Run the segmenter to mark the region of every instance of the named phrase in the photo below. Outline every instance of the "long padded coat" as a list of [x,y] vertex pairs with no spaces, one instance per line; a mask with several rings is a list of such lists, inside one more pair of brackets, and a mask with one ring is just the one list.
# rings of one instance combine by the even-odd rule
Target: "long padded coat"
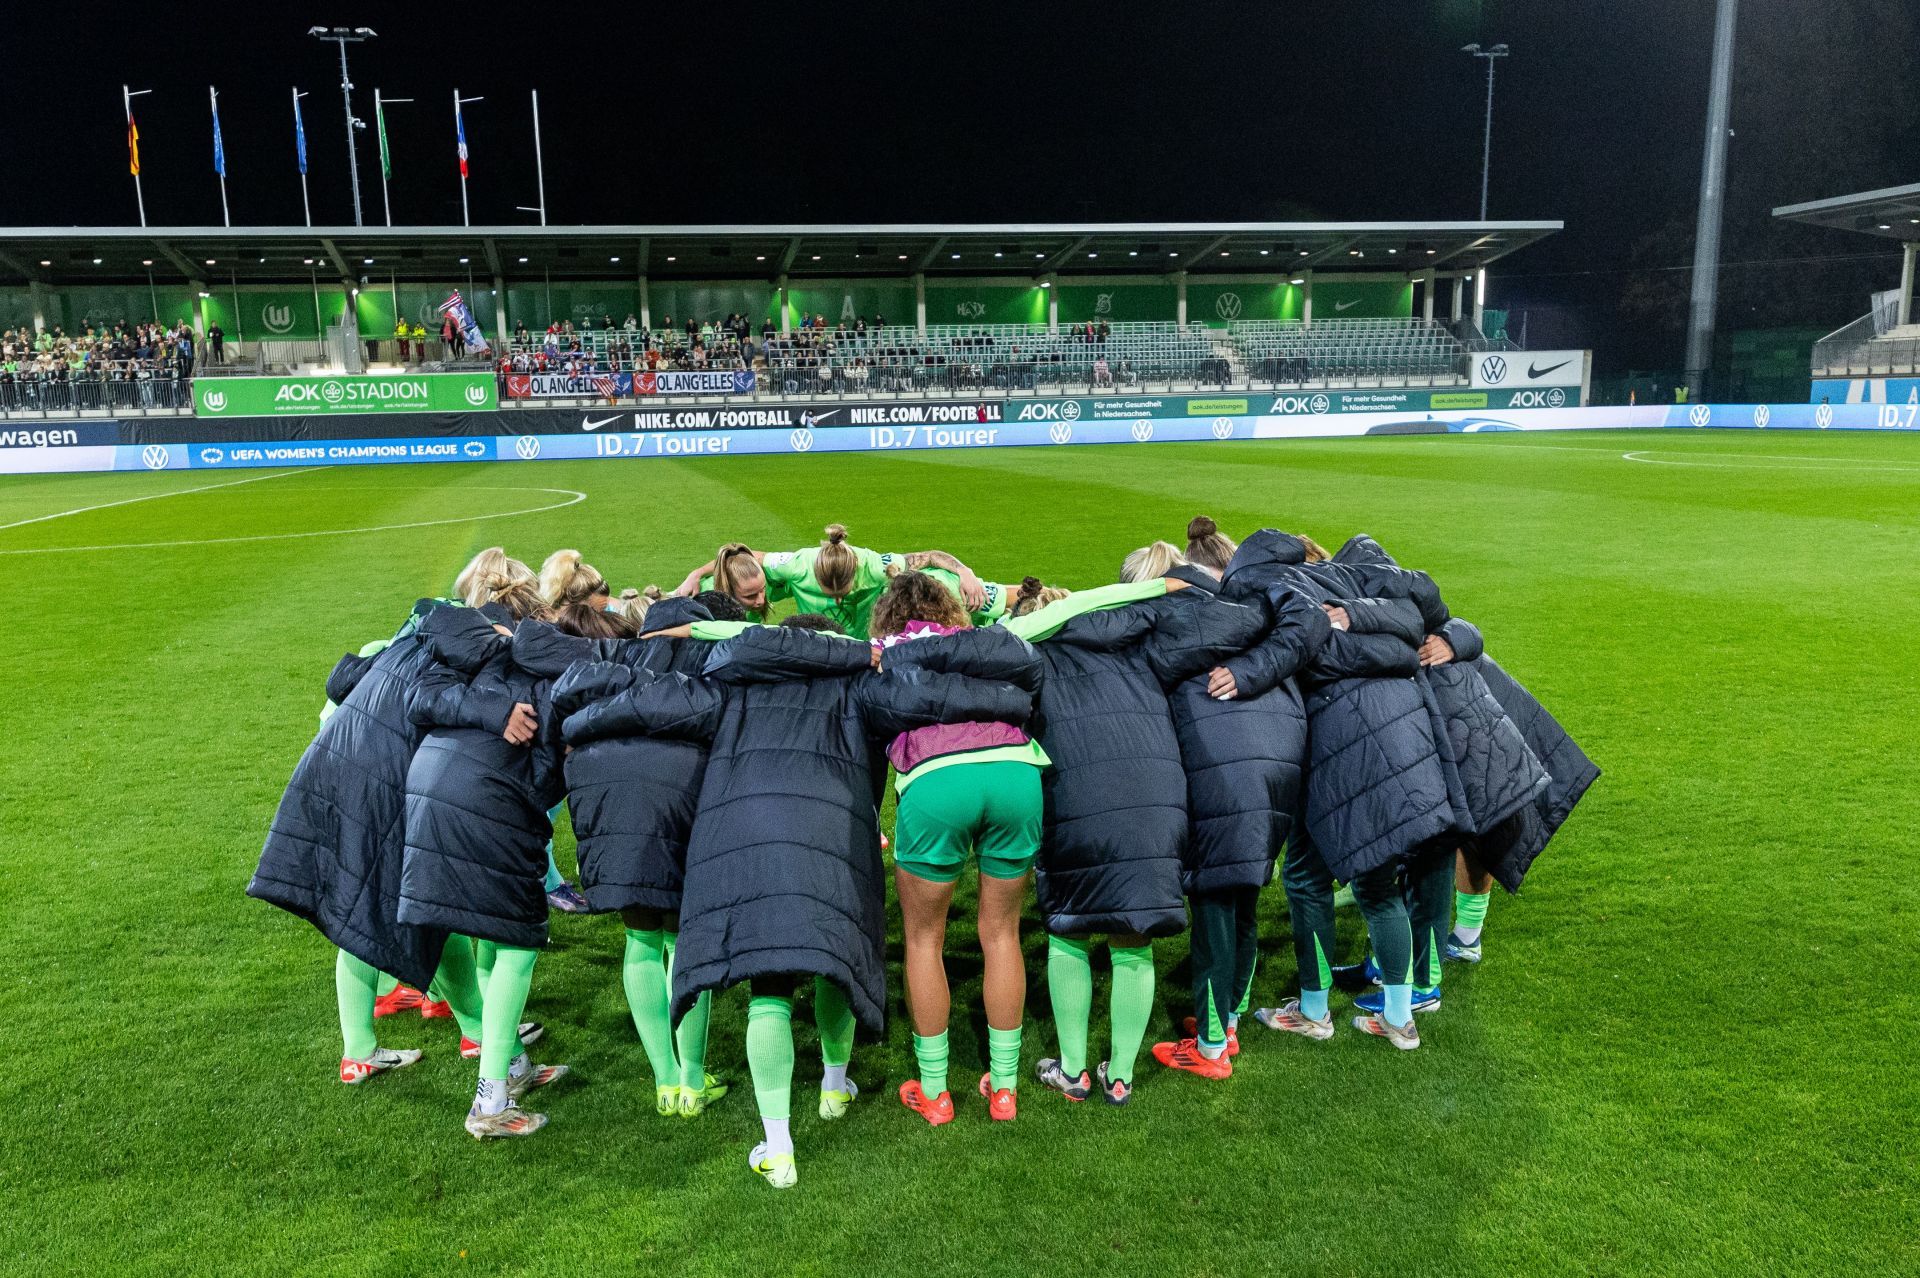
[[[621,643],[607,661],[576,663],[553,686],[554,708],[568,752],[564,762],[569,812],[577,842],[581,889],[595,913],[633,908],[676,914],[680,910],[686,852],[714,725],[699,715],[676,714],[676,682],[699,677],[712,645],[702,640],[656,636]],[[712,617],[703,606],[677,598],[660,601],[648,614],[647,627],[657,631]]]
[[874,675],[868,644],[786,627],[758,627],[714,646],[701,680],[688,681],[689,696],[717,704],[717,721],[689,845],[673,982],[673,1015],[682,1018],[700,993],[769,975],[822,975],[844,990],[858,1022],[876,1031],[883,1026],[885,1002],[885,907],[877,815],[887,767],[878,745],[905,730],[964,719],[1019,722],[1031,712],[1031,695],[1010,683],[963,688],[961,675],[905,664],[897,674]]
[[[1166,687],[1187,778],[1190,836],[1183,869],[1183,886],[1188,895],[1265,886],[1298,817],[1309,731],[1304,706],[1292,676],[1317,654],[1331,628],[1322,608],[1297,591],[1281,589],[1274,604],[1260,591],[1239,591],[1216,598],[1221,583],[1198,569],[1174,570],[1194,588],[1165,597],[1151,650],[1153,667]],[[1208,693],[1209,671],[1223,664],[1235,677],[1236,697],[1222,702]]]
[[[1310,726],[1305,812],[1308,833],[1333,875],[1344,880],[1400,861],[1431,840],[1460,830],[1462,820],[1436,738],[1434,716],[1418,682],[1417,630],[1442,627],[1448,619],[1443,603],[1425,575],[1385,567],[1306,564],[1304,545],[1289,534],[1266,528],[1249,536],[1236,551],[1224,580],[1230,590],[1258,590],[1272,601],[1279,592],[1294,590],[1317,602],[1345,606],[1353,623],[1350,630],[1332,630],[1300,679]],[[1412,602],[1411,619],[1404,617],[1394,601]]]
[[1186,773],[1166,693],[1149,660],[1149,647],[1170,600],[1152,599],[1076,616],[1053,636],[1035,645],[1046,667],[1034,732],[1054,765],[1044,774],[1045,820],[1042,847],[1036,859],[1037,902],[1048,932],[1062,937],[1122,932],[1154,937],[1176,934],[1187,926],[1181,874],[1189,836]]
[[[574,661],[599,651],[593,642],[568,636],[541,622],[522,622],[512,640],[495,632],[484,616],[451,608],[428,616],[419,631],[435,662],[410,691],[409,715],[428,734],[415,754],[406,782],[406,846],[399,909],[400,919],[517,947],[538,948],[546,942],[545,847],[553,831],[547,813],[564,794],[559,731],[551,710],[550,682]],[[516,702],[531,705],[539,727],[530,745],[511,745],[502,735]]]
[[[422,671],[432,663],[431,652],[410,634],[370,657],[344,656],[327,680],[327,696],[337,705],[300,759],[277,810],[246,893],[312,922],[332,944],[383,972],[422,988],[432,980],[445,942],[445,931],[402,924],[398,919],[404,836],[404,790],[408,767],[424,733],[407,718],[407,695]],[[421,600],[415,614],[433,610],[436,601]]]
[[[1454,661],[1421,671],[1440,716],[1443,737],[1460,781],[1474,847],[1483,862],[1507,890],[1516,892],[1529,866],[1599,772],[1562,729],[1520,685],[1484,655],[1484,639],[1476,626],[1454,617],[1437,631],[1455,652]],[[1349,540],[1335,560],[1393,565],[1393,558],[1372,538],[1363,534]]]

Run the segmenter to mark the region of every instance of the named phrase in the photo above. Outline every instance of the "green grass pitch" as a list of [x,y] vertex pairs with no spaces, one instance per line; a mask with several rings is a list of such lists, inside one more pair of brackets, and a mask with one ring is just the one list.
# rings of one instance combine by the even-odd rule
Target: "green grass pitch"
[[[1920,441],[1886,435],[1671,432],[1382,439],[863,455],[324,469],[300,473],[45,476],[0,480],[0,566],[11,623],[0,770],[0,1017],[14,1045],[0,1079],[0,1272],[29,1274],[1180,1274],[1920,1273],[1920,1087],[1915,1074],[1917,877],[1914,726],[1920,722]],[[617,919],[557,917],[529,1010],[551,1027],[538,1055],[578,1071],[542,1101],[554,1122],[534,1140],[478,1145],[459,1126],[474,1079],[449,1022],[381,1021],[383,1042],[428,1049],[418,1068],[353,1090],[338,1084],[331,952],[310,927],[242,895],[273,808],[313,725],[337,655],[392,630],[417,595],[442,592],[473,550],[497,542],[529,560],[575,545],[618,586],[671,583],[726,538],[777,549],[811,544],[831,519],[879,550],[952,549],[993,580],[1112,581],[1123,553],[1205,512],[1235,535],[1271,523],[1334,545],[1363,530],[1439,580],[1451,605],[1571,729],[1606,772],[1516,899],[1495,900],[1480,968],[1448,968],[1445,1010],[1423,1021],[1424,1049],[1403,1055],[1345,1029],[1328,1044],[1278,1038],[1249,1023],[1236,1077],[1215,1085],[1144,1063],[1132,1107],[1068,1106],[1029,1082],[1017,1124],[993,1128],[970,1087],[985,1051],[976,962],[954,928],[956,1123],[928,1130],[891,1095],[912,1065],[894,961],[887,1040],[859,1042],[851,1069],[866,1098],[837,1126],[811,1116],[813,1034],[802,1004],[795,1114],[800,1186],[772,1193],[744,1165],[758,1130],[742,1056],[744,990],[716,1002],[710,1062],[737,1090],[700,1121],[662,1120],[620,990]],[[1283,896],[1266,894],[1259,1004],[1293,989]],[[1160,945],[1157,1038],[1186,1011],[1185,938]],[[1052,1047],[1038,929],[1031,926],[1026,1068]],[[1096,1044],[1104,1042],[1105,959],[1097,957]]]

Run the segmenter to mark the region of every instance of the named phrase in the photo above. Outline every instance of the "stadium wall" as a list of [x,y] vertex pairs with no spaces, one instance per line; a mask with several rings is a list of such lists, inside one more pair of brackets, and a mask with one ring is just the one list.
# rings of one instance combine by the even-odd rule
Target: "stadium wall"
[[44,420],[29,426],[0,425],[0,473],[229,469],[255,467],[803,453],[916,451],[971,448],[1601,429],[1889,429],[1920,433],[1920,405],[1658,405],[1475,412],[1418,411],[1288,412],[1290,396],[906,401],[856,405],[769,404],[750,407],[667,407],[622,411],[563,410],[204,420],[185,418]]

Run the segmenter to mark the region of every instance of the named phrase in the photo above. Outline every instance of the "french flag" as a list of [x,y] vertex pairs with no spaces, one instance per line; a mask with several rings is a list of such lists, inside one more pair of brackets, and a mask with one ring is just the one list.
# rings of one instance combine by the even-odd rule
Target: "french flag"
[[463,179],[469,177],[468,160],[469,156],[467,143],[464,131],[463,117],[456,103],[456,114],[457,148],[460,173]]

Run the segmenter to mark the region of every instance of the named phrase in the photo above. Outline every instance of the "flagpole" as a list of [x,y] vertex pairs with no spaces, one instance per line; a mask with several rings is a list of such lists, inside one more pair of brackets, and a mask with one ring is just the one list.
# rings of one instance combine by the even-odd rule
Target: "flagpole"
[[537,179],[540,203],[541,226],[547,225],[547,205],[544,188],[544,175],[539,117],[537,89],[531,91]]
[[[130,158],[137,157],[137,145],[134,132],[136,127],[131,112],[131,98],[151,93],[153,91],[131,91],[129,86],[123,84],[123,106],[127,122],[130,151]],[[136,191],[136,197],[139,210],[140,223],[143,228],[147,225],[144,209],[144,200],[137,160],[131,165]]]
[[485,100],[481,96],[462,98],[456,87],[453,94],[456,120],[456,127],[460,148],[461,186],[463,213],[463,225],[471,226],[467,190],[468,172],[468,161],[461,108],[465,104]]
[[298,104],[300,99],[306,95],[296,88],[292,90],[293,102],[299,146],[300,174],[301,180],[305,223],[308,227],[312,226],[304,143],[304,129]]
[[388,179],[387,146],[385,135],[382,95],[377,87],[374,91],[374,99],[378,144],[380,149],[382,194],[386,225],[391,227],[392,223]]
[[223,141],[220,134],[217,110],[217,91],[210,84],[209,89],[211,110],[215,134],[217,165],[222,201],[224,226],[230,227],[231,223],[225,181],[225,162]]

